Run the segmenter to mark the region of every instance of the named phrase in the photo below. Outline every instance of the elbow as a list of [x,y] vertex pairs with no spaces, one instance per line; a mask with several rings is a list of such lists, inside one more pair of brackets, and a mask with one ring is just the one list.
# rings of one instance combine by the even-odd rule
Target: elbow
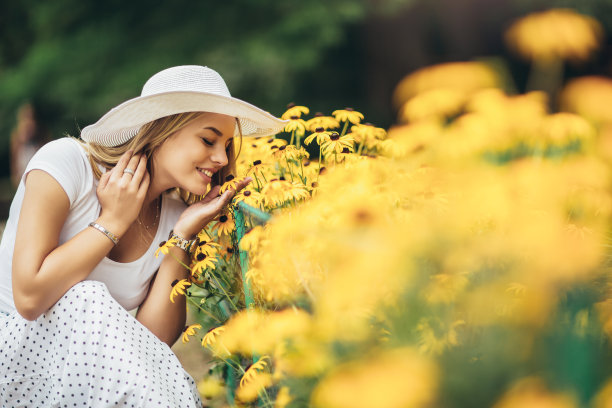
[[44,310],[41,309],[40,304],[30,297],[21,295],[23,296],[14,296],[14,300],[16,309],[19,314],[25,319],[29,321],[34,321],[44,313]]

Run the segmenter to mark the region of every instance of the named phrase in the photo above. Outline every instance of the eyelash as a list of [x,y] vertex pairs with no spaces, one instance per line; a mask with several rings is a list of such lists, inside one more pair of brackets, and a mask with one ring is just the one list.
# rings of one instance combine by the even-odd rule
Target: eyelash
[[204,138],[201,140],[203,140],[205,144],[209,146],[213,146],[214,144],[215,143],[211,142],[208,140]]

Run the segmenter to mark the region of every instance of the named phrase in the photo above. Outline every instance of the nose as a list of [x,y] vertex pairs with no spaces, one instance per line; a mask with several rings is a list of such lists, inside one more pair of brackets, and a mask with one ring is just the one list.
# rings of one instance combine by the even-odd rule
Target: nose
[[228,159],[226,150],[223,145],[219,144],[216,145],[218,145],[214,150],[213,155],[212,153],[211,160],[219,167],[223,167],[227,165],[228,163]]

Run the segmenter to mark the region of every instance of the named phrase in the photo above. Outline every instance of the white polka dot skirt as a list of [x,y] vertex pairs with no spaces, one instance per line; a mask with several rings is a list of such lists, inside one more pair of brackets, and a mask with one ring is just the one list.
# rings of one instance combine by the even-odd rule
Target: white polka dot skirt
[[186,373],[171,349],[141,324],[114,300],[102,282],[86,281],[73,286],[46,314],[31,322],[23,319],[16,311],[7,316],[0,314],[0,407],[202,407],[201,401],[193,379]]

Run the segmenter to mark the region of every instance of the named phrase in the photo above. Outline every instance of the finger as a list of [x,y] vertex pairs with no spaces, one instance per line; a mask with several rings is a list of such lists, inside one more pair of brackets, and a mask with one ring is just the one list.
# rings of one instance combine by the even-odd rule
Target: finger
[[108,181],[111,175],[111,173],[110,171],[106,171],[106,172],[102,174],[99,181],[98,186],[99,189],[104,189],[108,183]]
[[[124,170],[122,172],[122,178],[125,178],[126,181],[129,182],[134,178],[135,174],[135,172],[139,163],[141,156],[140,154],[135,154],[137,155],[132,156]],[[131,170],[131,172],[126,172],[126,170]]]
[[216,186],[212,187],[210,191],[200,200],[200,202],[205,203],[207,203],[218,197],[219,195],[220,186]]
[[250,177],[246,177],[246,178],[238,182],[236,186],[236,192],[240,191],[241,190],[247,186],[253,179]]
[[116,165],[113,169],[113,174],[111,174],[111,178],[116,178],[114,179],[121,178],[123,175],[123,170],[125,169],[129,162],[133,154],[133,150],[130,149],[123,154]]
[[135,172],[131,180],[131,184],[137,189],[138,189],[144,176],[147,171],[147,161],[145,155],[138,155],[140,156],[135,168]]
[[138,198],[146,196],[150,182],[150,177],[149,173],[145,171],[140,184],[138,188],[137,194]]

